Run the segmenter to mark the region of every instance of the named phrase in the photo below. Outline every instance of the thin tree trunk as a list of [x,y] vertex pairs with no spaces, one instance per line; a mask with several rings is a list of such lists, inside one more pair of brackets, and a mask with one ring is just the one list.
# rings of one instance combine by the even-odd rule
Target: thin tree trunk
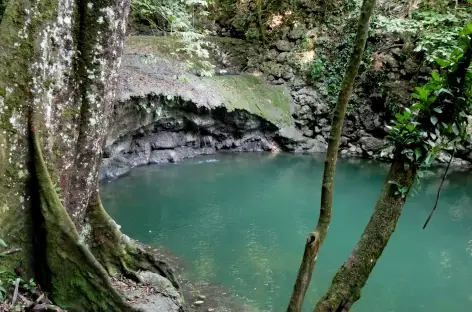
[[375,0],[364,0],[361,9],[358,25],[355,44],[353,48],[347,68],[342,82],[341,89],[333,115],[332,124],[325,162],[321,194],[320,214],[316,228],[314,232],[310,233],[307,239],[303,256],[287,311],[290,312],[297,312],[301,311],[304,299],[313,274],[314,268],[319,250],[327,234],[331,219],[333,194],[335,172],[341,134],[348,103],[353,87],[363,54],[367,39],[370,19],[376,2]]
[[[361,291],[394,231],[402,211],[407,194],[397,194],[398,185],[410,189],[414,181],[421,159],[412,164],[402,153],[403,146],[397,146],[395,156],[374,211],[359,241],[349,257],[334,277],[331,285],[324,297],[316,305],[315,312],[330,312],[349,311],[354,303],[360,298]],[[445,92],[436,98],[436,101],[429,106],[429,110],[433,111],[437,106],[443,106],[446,102],[445,110],[440,116],[440,121],[449,124],[454,123],[461,114],[469,109],[468,98],[464,93],[466,84],[466,77],[472,61],[472,42],[469,35],[464,53],[454,70],[449,72],[447,81],[449,92]],[[434,125],[431,125],[429,112],[423,112],[419,117],[419,124],[424,126],[423,131],[434,131]],[[422,141],[417,144],[422,146]],[[410,145],[406,148],[414,148]],[[397,185],[389,182],[394,181]]]
[[316,312],[326,312],[349,311],[351,307],[360,297],[360,292],[367,280],[378,259],[382,253],[390,237],[394,231],[399,218],[406,198],[395,194],[397,190],[397,186],[389,183],[389,181],[395,181],[403,186],[410,187],[414,181],[417,168],[412,166],[407,170],[405,170],[403,157],[397,155],[394,159],[384,184],[381,195],[377,202],[375,210],[371,217],[369,222],[357,245],[347,260],[335,276],[331,285],[326,294],[318,303],[315,309]]
[[258,19],[259,29],[261,37],[262,42],[265,44],[266,42],[265,29],[264,25],[262,21],[262,1],[264,0],[256,0],[257,13]]

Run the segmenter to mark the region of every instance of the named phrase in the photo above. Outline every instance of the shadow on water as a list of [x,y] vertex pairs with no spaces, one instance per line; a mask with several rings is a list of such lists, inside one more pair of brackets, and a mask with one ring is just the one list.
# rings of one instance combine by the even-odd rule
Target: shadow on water
[[[177,165],[153,166],[135,169],[129,176],[101,186],[104,205],[127,234],[143,242],[171,250],[177,262],[188,302],[192,303],[200,292],[212,299],[206,299],[202,311],[220,303],[231,311],[284,311],[299,264],[306,236],[315,226],[318,215],[321,181],[323,170],[323,156],[281,155],[256,154],[226,154],[193,159]],[[433,206],[442,169],[436,169],[436,174],[424,179],[420,195],[409,198],[395,233],[364,290],[362,298],[352,311],[470,311],[472,307],[472,211],[468,185],[472,185],[472,175],[455,171],[449,175],[437,210],[426,230],[422,230],[422,226]],[[388,171],[388,164],[373,161],[341,159],[338,164],[335,189],[333,220],[328,236],[320,254],[314,279],[303,311],[310,311],[329,285],[336,271],[352,250],[368,221]]]

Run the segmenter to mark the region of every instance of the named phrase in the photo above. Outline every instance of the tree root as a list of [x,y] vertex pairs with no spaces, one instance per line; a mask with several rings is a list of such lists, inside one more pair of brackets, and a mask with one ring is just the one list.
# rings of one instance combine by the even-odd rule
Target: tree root
[[157,258],[157,256],[148,251],[143,245],[129,238],[120,232],[119,227],[106,212],[103,207],[97,193],[93,197],[87,215],[87,220],[91,227],[91,232],[89,244],[91,251],[94,255],[106,268],[109,274],[113,275],[121,272],[135,281],[141,280],[137,271],[149,271],[160,275],[168,279],[176,289],[179,289],[179,285],[175,277],[173,269],[165,262]]
[[91,252],[83,243],[70,217],[64,207],[54,187],[42,154],[38,137],[32,129],[30,132],[31,146],[33,153],[33,169],[35,173],[32,178],[38,194],[36,196],[39,200],[36,208],[40,210],[42,218],[41,222],[44,232],[42,244],[43,250],[38,250],[44,260],[40,265],[46,273],[39,282],[45,289],[49,291],[54,302],[70,311],[138,311],[124,301],[122,296],[111,284],[107,273]]

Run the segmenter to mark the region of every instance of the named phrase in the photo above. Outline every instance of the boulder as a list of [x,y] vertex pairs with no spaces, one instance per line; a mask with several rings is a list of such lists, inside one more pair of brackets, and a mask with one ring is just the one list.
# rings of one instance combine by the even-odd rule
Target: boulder
[[297,27],[295,28],[294,28],[289,32],[287,36],[289,39],[294,41],[302,38],[306,31],[303,27]]
[[375,151],[379,150],[384,147],[385,147],[386,143],[386,141],[381,139],[370,136],[364,136],[359,139],[358,143],[362,148],[363,149],[367,151]]
[[276,41],[275,45],[278,50],[282,52],[287,52],[291,51],[291,45],[289,41],[287,40],[280,40]]
[[340,145],[343,146],[347,146],[347,145],[349,142],[349,138],[345,136],[341,136],[340,141]]
[[276,61],[280,63],[284,63],[286,60],[289,54],[288,52],[282,52],[276,57]]
[[358,112],[359,119],[366,131],[371,132],[381,127],[382,125],[379,114],[374,113],[371,108],[371,107],[367,105],[362,105],[364,106],[361,106]]
[[289,80],[293,78],[294,76],[293,71],[291,68],[287,70],[282,73],[282,78],[286,80]]
[[124,156],[120,155],[113,158],[106,158],[102,160],[102,164],[100,168],[99,175],[99,180],[110,180],[126,174],[131,170],[131,166],[128,160]]
[[167,149],[174,148],[182,144],[182,140],[183,141],[181,137],[178,133],[172,132],[161,131],[154,135],[151,139],[151,143],[152,149]]
[[139,273],[140,276],[144,284],[149,284],[153,286],[161,293],[168,297],[175,299],[180,299],[181,295],[169,280],[159,274],[148,271],[144,271]]
[[314,115],[323,115],[329,113],[329,106],[325,102],[321,100],[318,93],[311,87],[304,87],[297,91],[292,91],[292,96],[295,102],[300,105],[307,105],[312,107]]
[[314,131],[309,128],[310,127],[304,126],[301,130],[304,136],[311,137],[313,137],[314,133],[312,132]]
[[408,58],[403,65],[406,72],[407,73],[411,75],[411,74],[415,74],[417,71],[419,66],[417,62],[415,62],[412,58]]
[[269,60],[275,60],[277,58],[278,54],[277,50],[273,49],[271,49],[266,55],[266,59]]
[[177,153],[173,150],[154,150],[156,151],[152,151],[150,156],[149,163],[154,164],[162,164],[171,162],[174,163],[180,161],[181,159]]
[[383,159],[393,159],[394,157],[393,150],[394,152],[394,146],[392,145],[390,146],[385,148],[380,151],[380,157]]

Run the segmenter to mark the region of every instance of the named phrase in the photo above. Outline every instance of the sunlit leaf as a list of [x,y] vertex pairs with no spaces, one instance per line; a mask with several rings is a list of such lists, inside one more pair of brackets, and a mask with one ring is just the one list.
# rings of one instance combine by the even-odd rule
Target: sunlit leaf
[[433,125],[436,125],[438,121],[438,118],[437,117],[433,115],[433,116],[430,117],[430,120]]
[[453,122],[452,129],[455,135],[459,135],[459,130],[455,122],[454,124]]

